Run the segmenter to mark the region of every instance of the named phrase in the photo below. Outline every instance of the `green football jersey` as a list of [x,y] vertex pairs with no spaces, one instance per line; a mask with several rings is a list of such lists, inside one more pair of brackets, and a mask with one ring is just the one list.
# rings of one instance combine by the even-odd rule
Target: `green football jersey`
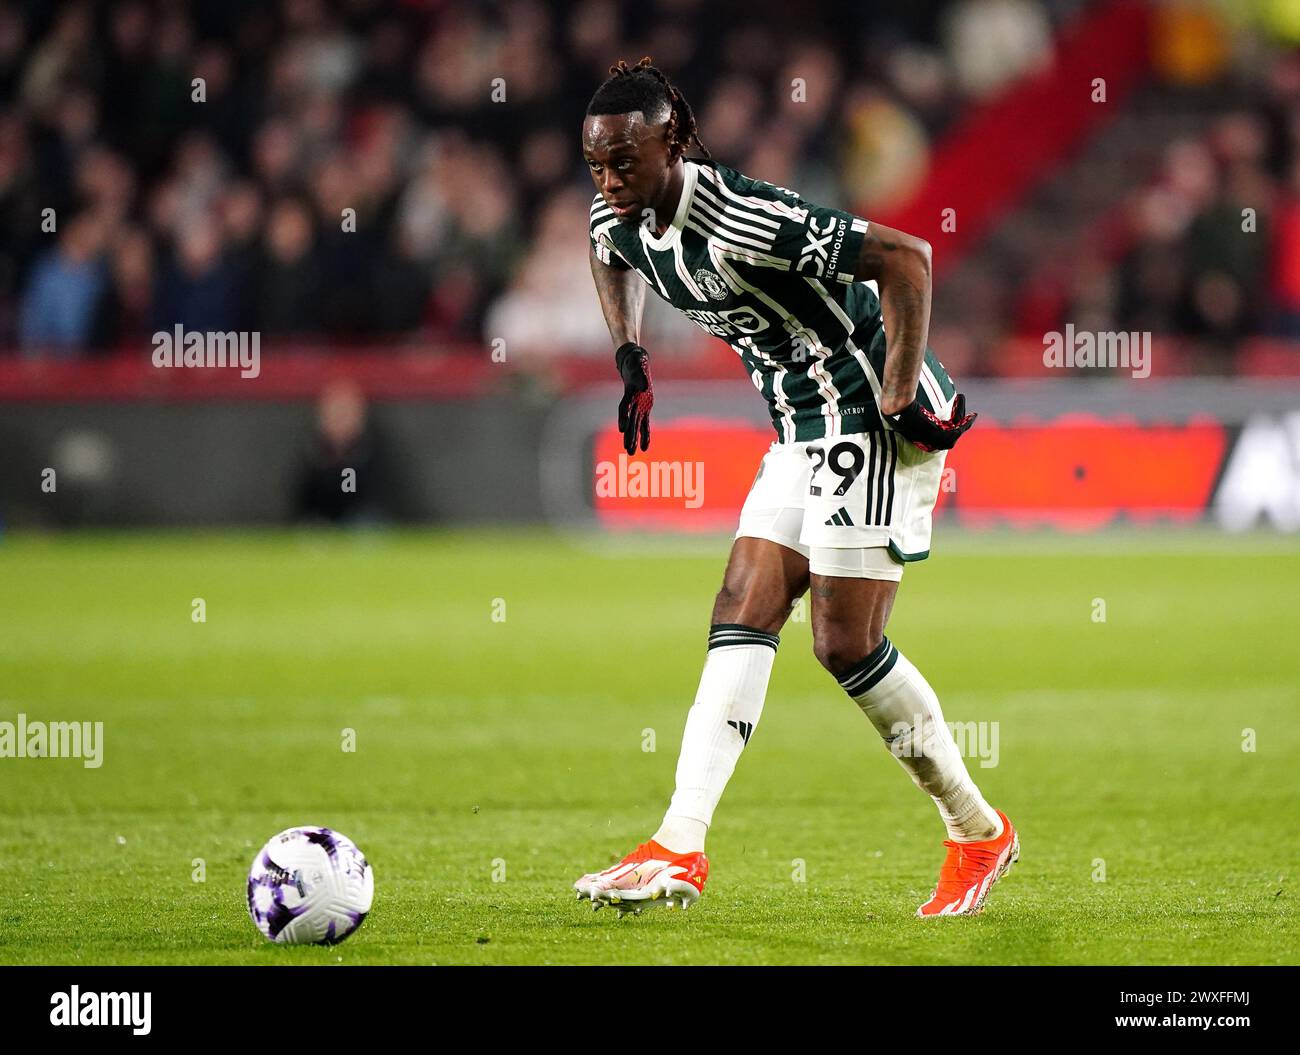
[[[607,266],[635,269],[653,290],[707,332],[722,338],[738,353],[755,385],[767,401],[773,424],[782,443],[882,430],[878,402],[884,368],[886,342],[879,299],[869,286],[855,280],[854,270],[869,222],[850,213],[809,203],[791,191],[747,176],[711,160],[686,159],[682,195],[670,226],[657,238],[650,224],[620,221],[598,192],[591,205],[589,235],[594,252]],[[934,354],[927,349],[917,396],[932,411],[948,406],[956,389]]]

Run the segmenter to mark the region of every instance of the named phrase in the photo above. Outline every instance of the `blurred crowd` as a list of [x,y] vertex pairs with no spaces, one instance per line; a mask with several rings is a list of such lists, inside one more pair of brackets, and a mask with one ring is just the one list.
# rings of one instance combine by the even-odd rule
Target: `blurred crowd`
[[1192,134],[1175,135],[1162,151],[1155,176],[1115,194],[1117,220],[1107,246],[1093,241],[1074,261],[1050,260],[1033,269],[1021,289],[1012,330],[1029,337],[1060,327],[1067,318],[1080,329],[1139,331],[1180,336],[1198,368],[1226,367],[1246,336],[1300,338],[1300,50],[1273,55],[1233,87],[1234,104],[1198,123]]
[[[607,350],[608,339],[587,276],[586,216],[592,190],[577,140],[586,102],[614,60],[650,54],[693,102],[703,140],[716,158],[822,201],[889,204],[906,199],[924,174],[930,144],[964,108],[1050,60],[1054,31],[1093,0],[879,0],[870,4],[723,3],[706,0],[445,2],[441,0],[113,0],[100,2],[0,2],[0,197],[6,219],[0,253],[0,347],[68,357],[138,345],[157,329],[260,330],[272,352],[278,341],[433,344],[504,339],[514,351]],[[1141,320],[1162,312],[1174,327],[1295,326],[1300,316],[1300,116],[1263,109],[1224,126],[1214,141],[1181,143],[1168,177],[1134,212],[1141,231],[1123,266],[1122,317]],[[1216,213],[1265,199],[1276,236],[1243,249],[1224,245]],[[689,327],[667,312],[651,326]],[[793,79],[803,78],[802,102],[792,101]]]
[[1300,339],[1300,54],[1271,69],[1268,88],[1253,110],[1244,109],[1215,120],[1203,137],[1180,139],[1168,148],[1159,178],[1134,199],[1128,217],[1130,247],[1120,260],[1114,285],[1115,314],[1122,329],[1185,334],[1223,349],[1231,349],[1241,337],[1262,333]]
[[[1066,18],[1086,0],[889,0],[869,5],[717,4],[702,0],[452,3],[435,0],[125,0],[0,5],[0,196],[7,220],[0,255],[0,347],[20,346],[31,354],[70,355],[134,344],[159,328],[259,329],[272,349],[276,339],[481,341],[489,329],[523,352],[531,344],[607,344],[586,274],[586,215],[591,189],[577,140],[585,104],[615,59],[651,54],[692,100],[714,155],[827,200],[903,195],[922,170],[926,145],[961,106],[1044,59],[1054,19]],[[806,80],[806,105],[792,105],[788,85],[795,76]]]

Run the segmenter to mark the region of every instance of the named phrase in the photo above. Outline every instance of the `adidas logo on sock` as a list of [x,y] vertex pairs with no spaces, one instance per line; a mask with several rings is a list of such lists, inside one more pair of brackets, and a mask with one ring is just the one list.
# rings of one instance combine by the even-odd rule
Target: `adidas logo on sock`
[[745,744],[747,744],[753,729],[753,723],[741,722],[734,720],[730,720],[726,723],[737,730],[740,734]]
[[826,525],[841,526],[854,526],[846,507],[842,507],[829,519],[825,523]]

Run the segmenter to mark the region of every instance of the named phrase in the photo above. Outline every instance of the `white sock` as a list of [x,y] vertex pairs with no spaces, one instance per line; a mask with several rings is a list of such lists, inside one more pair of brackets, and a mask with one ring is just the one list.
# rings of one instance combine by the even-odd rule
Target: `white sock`
[[838,678],[842,687],[857,702],[918,787],[932,796],[952,840],[962,842],[986,840],[1000,836],[1003,826],[1000,818],[984,799],[969,774],[950,731],[943,718],[937,695],[915,666],[885,637],[879,646],[861,662]]
[[695,701],[688,714],[676,772],[676,788],[662,824],[652,839],[677,854],[702,850],[715,808],[760,717],[779,639],[777,635],[736,624],[716,624],[710,628],[708,651]]

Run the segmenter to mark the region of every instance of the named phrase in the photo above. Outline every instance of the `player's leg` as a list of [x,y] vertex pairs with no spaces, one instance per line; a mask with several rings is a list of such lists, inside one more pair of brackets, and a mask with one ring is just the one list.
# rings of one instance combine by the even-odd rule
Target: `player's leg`
[[814,551],[811,584],[814,649],[818,659],[862,710],[916,785],[933,799],[948,832],[947,853],[936,888],[917,915],[972,914],[981,910],[992,884],[1002,876],[1019,855],[1018,836],[1007,817],[987,804],[971,776],[943,716],[936,692],[921,673],[884,634],[899,583],[886,579],[844,577],[824,574],[831,569],[859,575],[889,572],[889,552],[879,549],[855,551]]
[[[811,586],[814,651],[819,661],[856,702],[917,786],[933,798],[951,839],[968,842],[986,840],[1000,834],[1001,823],[972,780],[942,714],[936,693],[921,673],[884,634],[899,582],[886,579],[840,577],[813,573]],[[887,569],[889,558],[886,550],[843,551],[845,558],[868,554],[866,573],[874,560]]]
[[687,716],[676,772],[676,786],[665,817],[656,833],[611,868],[582,876],[574,885],[580,899],[589,898],[597,909],[607,903],[638,914],[648,904],[689,907],[702,891],[709,872],[704,844],[713,813],[762,712],[780,631],[794,602],[806,591],[809,576],[805,556],[767,539],[741,537],[736,539],[714,607],[705,663],[696,696]]
[[936,891],[920,914],[978,912],[991,885],[1019,852],[1014,826],[986,802],[968,772],[929,682],[884,634],[906,561],[923,559],[929,552],[932,516],[943,472],[945,452],[924,452],[889,431],[830,438],[808,446],[814,464],[801,541],[809,547],[814,647],[819,659],[863,711],[915,784],[931,796],[949,833],[948,853]]
[[660,845],[680,853],[703,850],[712,815],[744,749],[759,722],[782,628],[795,601],[808,589],[808,565],[804,555],[766,539],[743,537],[736,539],[713,610],[706,659],[695,701],[688,713],[676,773],[676,787],[663,823],[652,839]]
[[762,463],[742,512],[739,529],[713,610],[704,668],[693,704],[688,713],[676,773],[676,787],[663,822],[656,834],[611,868],[583,876],[574,884],[580,898],[589,897],[597,907],[612,903],[622,910],[638,911],[647,904],[690,905],[701,893],[709,870],[703,846],[715,808],[759,720],[781,630],[795,601],[806,591],[808,582],[807,551],[799,544],[808,462],[801,445],[774,444]]

